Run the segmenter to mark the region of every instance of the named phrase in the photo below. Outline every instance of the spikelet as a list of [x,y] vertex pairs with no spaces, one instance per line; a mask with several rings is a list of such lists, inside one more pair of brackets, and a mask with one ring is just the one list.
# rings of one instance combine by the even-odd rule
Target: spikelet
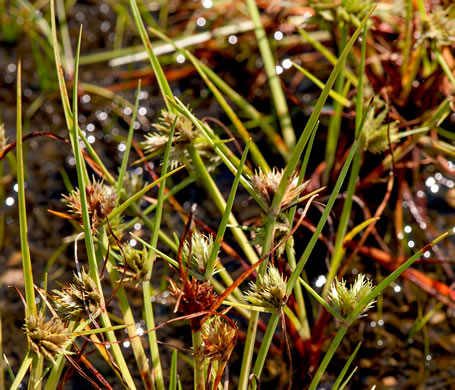
[[248,301],[257,306],[268,307],[282,308],[285,304],[287,300],[286,293],[286,281],[282,277],[278,269],[269,263],[267,271],[263,276],[259,275],[257,283],[250,282],[250,290],[245,294]]

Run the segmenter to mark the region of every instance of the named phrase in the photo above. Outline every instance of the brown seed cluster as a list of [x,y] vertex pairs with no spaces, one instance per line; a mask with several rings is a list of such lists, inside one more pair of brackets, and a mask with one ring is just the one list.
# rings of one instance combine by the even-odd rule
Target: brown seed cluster
[[[115,190],[109,186],[101,182],[94,181],[86,186],[87,205],[92,229],[95,230],[109,214],[114,209],[116,195]],[[82,226],[83,224],[82,209],[81,205],[80,190],[76,189],[71,192],[70,195],[63,195],[64,201],[70,209],[72,215],[72,219]]]
[[[217,299],[217,295],[209,282],[203,282],[193,278],[191,281],[185,281],[182,289],[178,287],[176,283],[170,280],[170,292],[178,301],[178,305],[177,309],[187,315],[209,310],[212,308]],[[201,321],[202,317],[197,317],[190,320],[191,326],[193,331],[201,329]]]

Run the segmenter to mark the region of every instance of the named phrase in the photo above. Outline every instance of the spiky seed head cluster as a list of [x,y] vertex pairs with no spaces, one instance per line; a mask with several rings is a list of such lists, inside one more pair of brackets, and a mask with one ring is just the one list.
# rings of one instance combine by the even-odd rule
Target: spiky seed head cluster
[[286,294],[286,280],[281,275],[278,269],[269,263],[266,273],[262,276],[258,275],[257,283],[250,282],[250,289],[246,294],[247,300],[256,306],[282,308],[285,304],[287,299]]
[[[92,229],[95,230],[102,222],[107,215],[114,209],[116,194],[114,189],[100,181],[99,182],[94,180],[94,181],[86,186],[87,205]],[[78,224],[83,225],[80,190],[77,188],[68,195],[63,195],[64,199],[63,201],[67,204],[73,216],[73,218]]]
[[436,46],[439,50],[443,47],[452,45],[455,41],[455,5],[453,4],[447,7],[437,6],[433,8],[432,12],[427,14],[423,25],[424,31],[417,43],[421,43],[423,41],[428,41]]
[[[123,251],[125,255],[127,267],[126,268],[125,281],[133,282],[136,286],[142,283],[150,268],[150,263],[144,253],[132,247],[132,246],[128,244],[123,247]],[[124,262],[118,269],[121,273],[125,272],[125,265]]]
[[371,0],[310,0],[309,4],[315,11],[316,21],[334,23],[332,22],[338,23],[342,22],[351,23],[355,26],[359,26],[361,22],[373,6],[374,2]]
[[195,147],[208,169],[213,169],[219,162],[219,158],[213,151],[213,149],[206,139],[200,134],[200,130],[194,127],[191,121],[185,116],[164,110],[160,114],[159,122],[153,125],[157,131],[144,137],[147,139],[143,142],[143,146],[146,152],[153,155],[162,155],[168,142],[173,123],[177,119],[169,159],[169,164],[172,170],[179,165],[189,161],[189,154],[188,149],[191,145]]
[[80,277],[74,274],[73,283],[62,288],[62,290],[53,290],[53,300],[55,309],[59,316],[65,321],[78,320],[86,315],[88,309],[92,318],[98,317],[101,313],[101,296],[95,282],[86,272],[82,267],[82,271]]
[[190,263],[190,267],[197,274],[204,275],[210,255],[214,244],[213,235],[211,234],[206,235],[197,231],[195,231],[191,236],[191,262],[188,261],[189,257],[190,246],[188,240],[185,241],[183,248],[183,260],[186,264]]
[[365,151],[367,150],[372,153],[379,154],[389,149],[389,137],[392,144],[396,142],[398,138],[398,128],[396,120],[395,122],[386,123],[387,109],[382,110],[379,114],[375,116],[375,109],[373,107],[368,111],[362,131],[361,138],[361,148]]
[[[256,191],[266,203],[270,206],[273,200],[273,198],[278,189],[278,187],[284,173],[284,169],[280,170],[273,168],[273,170],[268,172],[263,172],[260,168],[251,178],[251,183]],[[287,184],[284,196],[283,197],[281,205],[281,209],[284,208],[295,200],[305,188],[306,184],[297,185],[298,174],[295,171],[291,176]]]
[[55,362],[54,357],[57,354],[72,354],[68,351],[66,351],[61,347],[70,340],[69,335],[62,321],[57,317],[46,322],[44,317],[40,314],[36,316],[32,315],[27,317],[24,326],[25,331],[30,348],[38,355],[43,356],[50,361]]
[[[372,280],[368,278],[363,274],[359,274],[355,281],[351,286],[347,287],[345,280],[335,280],[332,285],[329,291],[329,298],[332,308],[344,318],[346,318],[357,308],[360,303],[374,288]],[[359,314],[359,318],[363,315],[374,306],[375,300],[373,300],[366,305]]]
[[3,123],[0,123],[0,153],[5,148],[8,142],[8,137],[6,137],[5,127]]
[[226,361],[228,360],[235,345],[237,337],[236,329],[229,322],[217,316],[211,318],[204,323],[202,327],[202,353],[203,359],[210,362],[219,361]]

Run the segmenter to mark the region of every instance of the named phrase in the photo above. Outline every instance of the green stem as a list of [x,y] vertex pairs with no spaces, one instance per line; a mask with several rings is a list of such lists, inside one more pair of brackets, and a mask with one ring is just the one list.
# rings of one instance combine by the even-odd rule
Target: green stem
[[280,124],[284,140],[289,149],[292,150],[296,142],[295,135],[288,109],[287,102],[278,76],[276,72],[276,64],[264,29],[261,20],[259,11],[255,0],[246,0],[248,12],[253,22],[256,38],[261,55],[264,62],[264,66],[268,80],[275,108]]
[[194,390],[205,390],[204,371],[202,359],[202,348],[201,329],[192,331],[192,338],[194,358]]
[[[334,100],[333,105],[335,114],[331,117],[328,130],[326,146],[325,160],[327,165],[324,174],[324,178],[323,182],[327,184],[329,180],[333,164],[335,160],[338,141],[341,124],[343,106],[336,100]],[[345,79],[343,68],[340,72],[336,81],[334,91],[341,96],[343,92]],[[341,36],[339,44],[339,52],[342,52],[346,44],[348,31],[348,27],[346,23],[343,23],[341,30]]]
[[17,374],[16,375],[14,380],[10,388],[10,390],[15,390],[19,388],[19,386],[32,362],[33,358],[32,353],[28,352],[21,364],[21,365]]
[[[280,319],[280,313],[273,314],[269,320],[266,332],[261,343],[261,346],[259,350],[253,370],[253,374],[258,378],[260,377],[267,355],[269,348],[273,338],[274,333]],[[255,386],[252,388],[256,388]],[[256,382],[253,383],[256,384]]]
[[455,78],[452,72],[452,71],[448,65],[439,49],[435,48],[434,47],[433,51],[435,54],[438,61],[444,72],[449,79],[455,89]]
[[322,376],[335,353],[341,341],[349,328],[349,324],[345,323],[339,328],[335,337],[330,345],[328,350],[325,355],[323,360],[320,364],[315,374],[308,390],[316,390],[317,386],[319,383]]

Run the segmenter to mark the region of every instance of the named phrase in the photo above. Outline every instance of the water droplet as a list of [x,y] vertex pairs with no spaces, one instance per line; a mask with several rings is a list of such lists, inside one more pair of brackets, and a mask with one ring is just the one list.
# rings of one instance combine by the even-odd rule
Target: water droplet
[[438,172],[439,173],[436,173],[434,177],[435,177],[435,179],[439,181],[440,180],[444,177],[443,176],[442,174]]
[[377,342],[378,346],[382,346],[383,345],[383,341],[382,340],[378,340]]
[[412,231],[412,227],[408,225],[404,228],[405,233],[410,233]]
[[238,40],[237,36],[233,35],[231,35],[228,37],[228,41],[231,45],[235,45],[238,41]]
[[140,107],[138,111],[139,114],[142,115],[146,115],[147,111],[148,110],[144,107]]
[[135,169],[135,173],[138,175],[141,175],[143,172],[143,168],[141,167],[139,167]]
[[16,71],[16,65],[14,63],[10,63],[7,67],[7,70],[12,73]]
[[433,358],[432,357],[431,355],[426,355],[426,360],[429,361]]
[[90,135],[87,139],[87,141],[91,144],[93,144],[95,142],[96,138],[92,135]]
[[434,177],[429,177],[425,182],[426,186],[428,187],[432,187],[436,182]]
[[90,122],[87,126],[87,131],[89,132],[93,132],[95,130],[95,126],[91,123]]
[[7,197],[5,201],[6,205],[8,206],[12,206],[14,203],[15,202],[13,197]]
[[377,326],[375,325],[377,325],[375,321],[371,321],[370,324],[370,326],[373,328]]
[[320,275],[317,279],[315,283],[315,286],[319,288],[323,286],[326,282],[327,280],[325,276],[324,275]]
[[124,348],[129,348],[131,344],[130,341],[124,341],[123,344]]
[[111,25],[111,23],[107,21],[105,21],[101,24],[100,29],[102,32],[106,32],[110,29]]
[[15,185],[14,183],[13,190],[16,192],[18,192],[19,187],[17,182]]
[[182,54],[178,54],[176,58],[177,63],[180,63],[181,64],[185,62],[185,58]]
[[125,107],[123,111],[125,115],[131,115],[132,111],[130,107]]
[[282,40],[284,36],[282,32],[280,31],[276,31],[274,34],[274,39],[278,41]]
[[288,69],[291,68],[292,64],[292,61],[289,59],[284,59],[282,62],[282,66],[284,69]]
[[426,258],[429,258],[431,256],[431,252],[429,251],[425,251],[427,252],[424,252],[423,256]]
[[411,240],[409,241],[408,242],[408,247],[410,248],[414,248],[415,246],[415,242]]
[[107,4],[103,3],[104,4],[101,4],[99,8],[101,13],[106,14],[109,12],[109,6]]
[[120,143],[117,148],[120,152],[124,152],[126,149],[126,145],[124,143]]
[[283,68],[279,65],[277,65],[276,68],[276,73],[279,75],[283,73]]
[[135,247],[137,243],[138,242],[134,239],[131,239],[129,242],[129,243],[131,247]]
[[81,102],[85,104],[90,102],[91,98],[90,95],[86,94],[84,94],[81,98]]
[[401,287],[398,285],[397,285],[393,288],[396,293],[399,293],[401,291]]
[[134,224],[134,229],[137,231],[141,229],[142,227],[143,226],[139,223],[135,223],[137,224]]
[[202,2],[202,6],[207,9],[212,8],[213,4],[212,0],[203,0]]
[[137,121],[135,121],[133,125],[133,128],[136,130],[140,128],[140,123]]
[[421,199],[425,198],[425,192],[421,190],[420,190],[418,191],[417,192],[417,197]]
[[432,193],[437,193],[439,190],[439,185],[435,184],[433,185],[432,185],[430,189]]
[[404,234],[401,232],[400,232],[397,234],[397,238],[401,240],[402,239],[404,238]]
[[202,27],[206,25],[206,19],[203,17],[199,17],[196,22],[196,24],[200,27]]
[[379,326],[383,326],[384,324],[384,322],[381,318],[379,321],[378,319],[378,324]]

